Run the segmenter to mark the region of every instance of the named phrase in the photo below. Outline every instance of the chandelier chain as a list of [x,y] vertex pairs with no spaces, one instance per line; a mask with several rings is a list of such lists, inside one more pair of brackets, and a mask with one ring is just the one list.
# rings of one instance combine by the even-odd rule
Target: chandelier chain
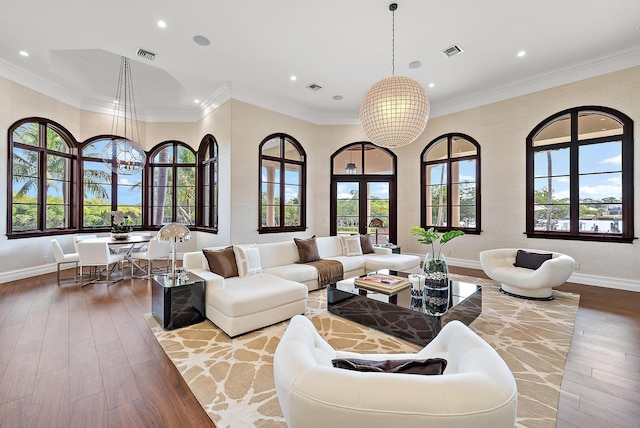
[[392,8],[392,76],[395,76],[395,8]]

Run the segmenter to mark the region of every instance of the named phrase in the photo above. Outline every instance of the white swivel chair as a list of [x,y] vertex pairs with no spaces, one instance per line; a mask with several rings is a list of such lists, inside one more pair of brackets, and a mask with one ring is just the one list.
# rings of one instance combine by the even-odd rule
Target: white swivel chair
[[[65,254],[60,245],[56,239],[52,239],[51,241],[53,253],[57,263],[57,285],[60,286],[60,265],[65,264],[74,263],[75,265],[76,274],[78,269],[79,257],[79,253],[69,253]],[[75,274],[74,276],[74,280],[78,280]]]
[[[475,333],[459,321],[450,321],[429,344],[416,354],[363,354],[335,350],[318,334],[310,320],[298,314],[292,319],[276,349],[274,357],[274,377],[278,399],[289,428],[341,427],[414,428],[431,426],[441,428],[514,428],[517,408],[517,386],[511,371],[496,351]],[[353,358],[373,360],[442,358],[448,361],[443,375],[424,375],[354,371],[332,367],[332,359]]]
[[154,238],[149,241],[147,251],[133,252],[130,256],[135,260],[143,260],[147,261],[147,278],[151,277],[152,264],[153,260],[159,260],[164,259],[168,263],[170,254],[171,242],[162,242]]
[[551,258],[543,262],[535,269],[514,266],[519,249],[513,248],[499,248],[482,251],[479,255],[481,266],[487,276],[493,280],[501,283],[501,292],[511,296],[533,300],[553,300],[552,288],[560,285],[567,281],[574,271],[575,263],[574,258],[561,253],[549,251],[530,249],[521,250],[527,253],[534,255],[551,254]]
[[[82,275],[84,267],[93,266],[106,268],[106,284],[109,285],[110,281],[110,266],[120,263],[124,260],[124,255],[110,253],[107,242],[93,242],[79,241],[78,245],[81,270]],[[83,283],[82,286],[87,285]],[[98,271],[98,277],[100,274]]]

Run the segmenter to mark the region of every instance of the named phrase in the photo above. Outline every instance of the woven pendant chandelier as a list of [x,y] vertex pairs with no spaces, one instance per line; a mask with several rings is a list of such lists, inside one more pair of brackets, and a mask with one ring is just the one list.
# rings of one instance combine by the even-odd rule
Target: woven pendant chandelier
[[[137,132],[137,139],[140,140],[137,119],[137,113],[135,107],[135,100],[131,70],[128,58],[122,56],[113,113],[111,134],[116,135],[119,131],[121,118],[124,137],[114,137],[104,147],[102,151],[102,160],[109,167],[111,171],[120,175],[132,175],[142,170],[146,163],[146,154],[143,148],[133,140],[133,131],[134,125]],[[128,129],[132,135],[128,138],[127,133]]]
[[388,6],[393,15],[393,43],[392,66],[392,77],[386,78],[373,85],[366,94],[361,103],[359,113],[359,118],[363,132],[372,143],[378,146],[389,148],[401,147],[410,144],[418,138],[426,127],[430,111],[430,104],[426,93],[420,84],[413,79],[406,77],[395,76],[395,11],[397,7],[397,3],[393,3]]

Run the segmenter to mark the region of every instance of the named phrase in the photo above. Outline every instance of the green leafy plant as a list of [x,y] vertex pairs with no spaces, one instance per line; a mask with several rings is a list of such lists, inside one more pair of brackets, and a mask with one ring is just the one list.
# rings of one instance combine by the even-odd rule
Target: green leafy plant
[[[441,234],[432,227],[427,229],[417,226],[411,227],[411,234],[417,237],[418,243],[426,245],[431,245],[431,252],[434,256],[434,259],[430,262],[438,264],[441,260],[442,250],[445,244],[455,238],[464,235],[464,232],[460,230],[451,230]],[[435,245],[438,241],[441,245],[438,252],[436,254]]]

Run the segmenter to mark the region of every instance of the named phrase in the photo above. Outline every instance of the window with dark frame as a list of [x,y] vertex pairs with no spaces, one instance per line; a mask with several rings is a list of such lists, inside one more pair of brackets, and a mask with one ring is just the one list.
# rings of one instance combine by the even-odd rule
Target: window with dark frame
[[481,233],[480,174],[480,145],[470,136],[459,133],[450,133],[438,137],[426,146],[421,155],[421,226],[425,228],[433,227],[439,231],[456,230],[462,230],[470,234],[477,234]]
[[80,162],[82,178],[81,184],[82,204],[82,229],[103,229],[110,226],[110,212],[117,210],[122,211],[128,218],[129,224],[135,227],[143,224],[143,183],[144,171],[141,170],[129,175],[120,175],[112,171],[102,158],[102,152],[105,146],[112,140],[114,135],[93,137],[80,145]]
[[527,200],[526,235],[533,238],[565,239],[631,243],[634,238],[633,211],[633,122],[628,116],[611,108],[594,106],[585,106],[565,110],[550,116],[535,127],[526,139],[526,160]]
[[76,142],[69,132],[57,123],[41,118],[27,118],[14,123],[9,129],[9,186],[8,199],[9,213],[7,217],[7,234],[8,238],[35,236],[77,228],[77,218],[72,207],[77,204],[73,187],[74,177],[76,173]]
[[216,233],[218,229],[218,171],[219,167],[218,150],[218,145],[215,139],[212,135],[207,135],[202,139],[198,153],[198,165],[199,171],[198,178],[199,182],[198,186],[199,192],[199,211],[197,217],[197,223],[198,227]]
[[259,146],[260,159],[259,172],[259,185],[260,191],[258,233],[274,233],[281,232],[302,231],[306,229],[306,154],[299,142],[289,135],[278,133],[266,137]]
[[170,141],[159,144],[150,151],[148,167],[150,184],[150,191],[148,208],[149,226],[156,227],[173,222],[189,225],[195,224],[196,216],[196,152],[184,143],[176,141]]

